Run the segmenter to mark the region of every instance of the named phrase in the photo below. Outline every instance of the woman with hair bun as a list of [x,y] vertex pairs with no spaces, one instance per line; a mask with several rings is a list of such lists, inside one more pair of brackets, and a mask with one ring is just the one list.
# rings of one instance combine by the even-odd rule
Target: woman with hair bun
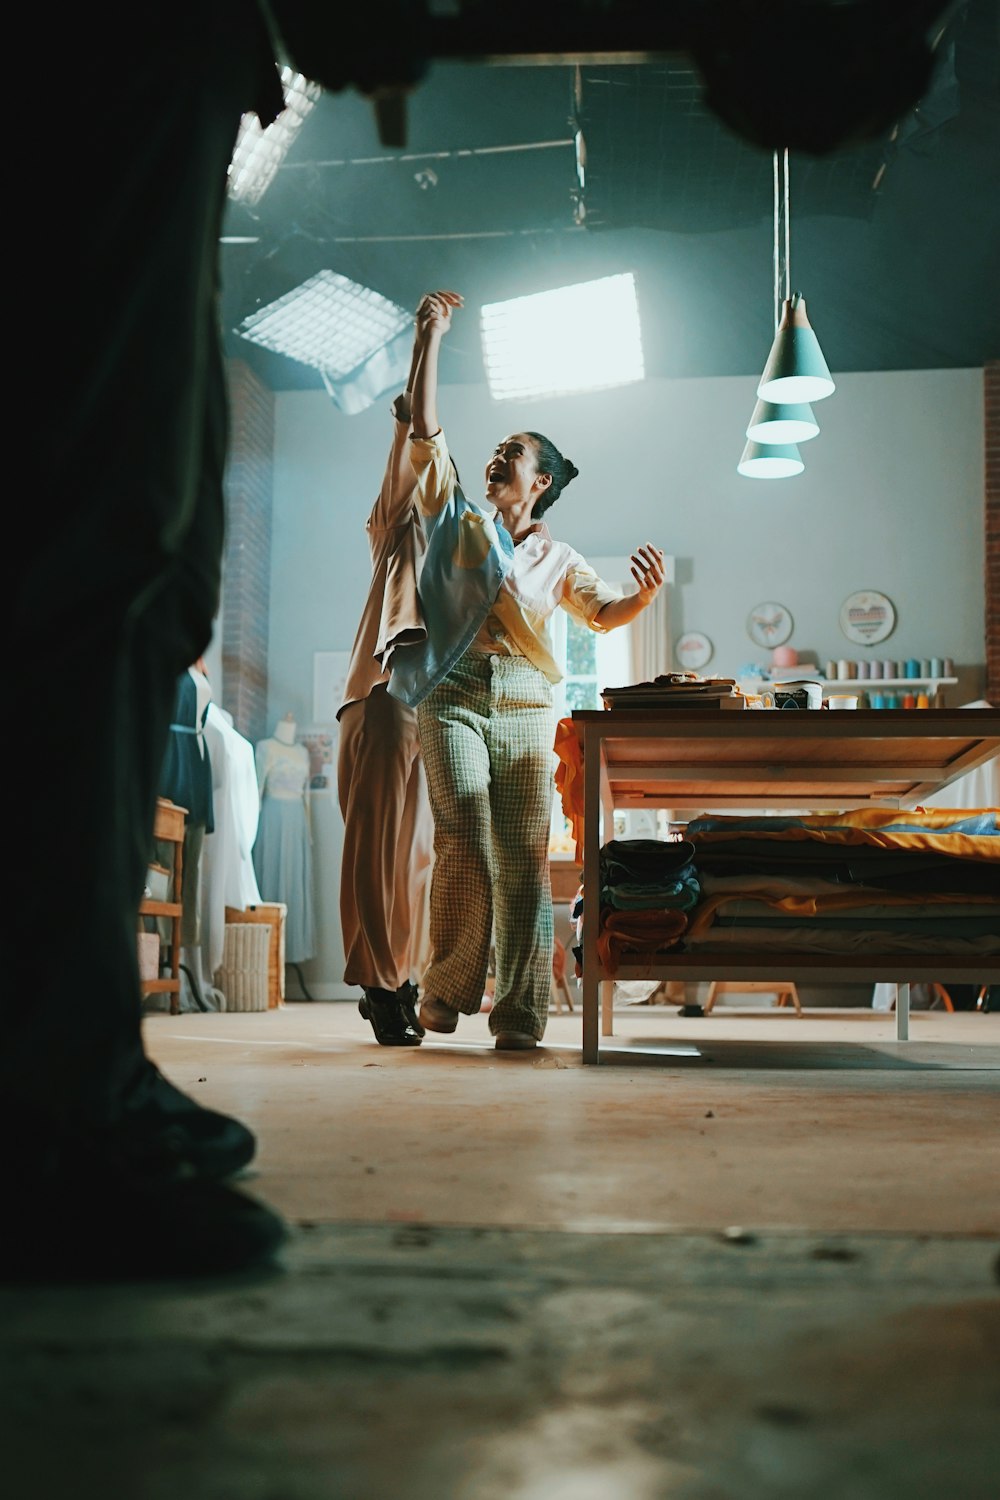
[[430,891],[430,964],[424,975],[420,1022],[430,1032],[454,1033],[460,1015],[480,1012],[493,939],[495,943],[495,992],[488,1022],[498,1050],[533,1049],[544,1034],[549,1006],[554,932],[547,856],[553,780],[552,684],[560,679],[546,625],[557,606],[600,633],[627,624],[656,597],[664,581],[663,553],[650,543],[637,548],[630,561],[639,592],[628,594],[602,580],[573,547],[554,539],[541,518],[579,472],[547,437],[531,430],[504,437],[486,463],[484,501],[470,501],[463,492],[436,413],[439,347],[463,298],[441,290],[423,297],[417,312],[419,351],[413,390],[410,453],[427,542],[419,583],[427,640],[396,648],[387,692],[416,708],[435,829],[435,858]]

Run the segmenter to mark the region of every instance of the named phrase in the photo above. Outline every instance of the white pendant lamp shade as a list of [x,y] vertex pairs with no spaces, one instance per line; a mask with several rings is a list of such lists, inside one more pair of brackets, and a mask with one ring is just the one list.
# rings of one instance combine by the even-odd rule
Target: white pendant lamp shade
[[808,321],[804,300],[798,292],[784,301],[781,318],[757,392],[759,398],[776,405],[814,402],[830,395],[836,389],[817,338]]
[[790,404],[775,404],[758,399],[745,435],[757,443],[787,445],[806,441],[818,435],[820,430],[810,406],[806,403]]
[[775,479],[791,477],[802,472],[805,466],[794,444],[761,444],[751,440],[747,442],[737,468],[742,476],[762,479]]

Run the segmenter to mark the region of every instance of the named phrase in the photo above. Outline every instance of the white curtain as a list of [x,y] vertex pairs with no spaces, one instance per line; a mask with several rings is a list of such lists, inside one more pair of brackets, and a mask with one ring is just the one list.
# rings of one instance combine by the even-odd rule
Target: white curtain
[[665,582],[656,598],[627,628],[629,636],[630,662],[633,682],[644,682],[674,670],[672,663],[672,644],[670,624],[670,584]]

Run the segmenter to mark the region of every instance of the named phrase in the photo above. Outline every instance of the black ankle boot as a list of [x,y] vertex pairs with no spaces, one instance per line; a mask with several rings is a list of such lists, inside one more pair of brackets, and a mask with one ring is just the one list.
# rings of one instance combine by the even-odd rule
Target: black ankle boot
[[359,1003],[359,1012],[363,1018],[369,1021],[379,1044],[385,1046],[420,1046],[422,1033],[418,1033],[411,1024],[395,992],[373,987],[366,987],[364,997]]
[[416,1005],[418,997],[418,987],[410,981],[407,981],[396,990],[396,997],[400,1004],[404,1017],[419,1037],[425,1037],[425,1029],[419,1020],[416,1009]]

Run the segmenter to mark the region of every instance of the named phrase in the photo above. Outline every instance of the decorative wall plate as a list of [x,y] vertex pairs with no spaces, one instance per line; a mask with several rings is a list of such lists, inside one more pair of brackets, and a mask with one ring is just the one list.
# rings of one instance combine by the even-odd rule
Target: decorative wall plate
[[782,604],[772,601],[766,601],[755,606],[749,614],[746,625],[747,633],[756,644],[763,647],[774,647],[785,643],[792,634],[793,626],[792,616]]
[[874,644],[886,639],[893,631],[895,624],[895,612],[893,604],[884,594],[874,591],[860,591],[851,595],[843,602],[840,612],[840,626],[843,633],[850,641],[862,644]]
[[687,632],[678,639],[675,648],[675,655],[678,662],[685,670],[696,670],[708,663],[712,656],[714,648],[709,638],[701,632]]

